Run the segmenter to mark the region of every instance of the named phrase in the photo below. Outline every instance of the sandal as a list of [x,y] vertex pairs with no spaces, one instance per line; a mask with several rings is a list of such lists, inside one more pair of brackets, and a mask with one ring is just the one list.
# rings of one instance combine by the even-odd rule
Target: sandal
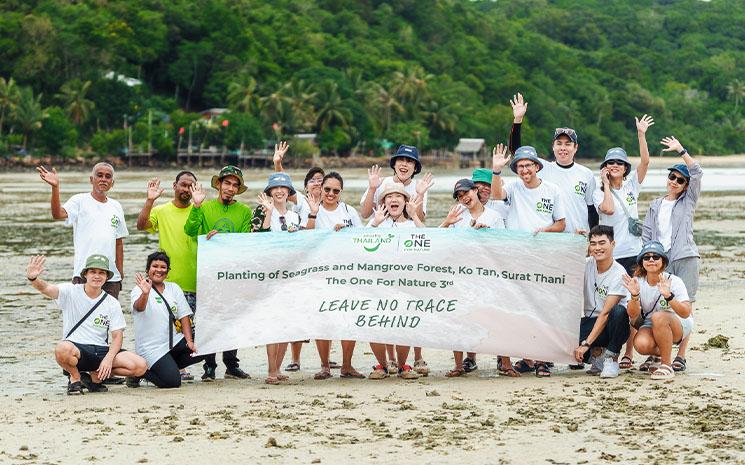
[[445,376],[448,377],[457,377],[464,376],[466,373],[464,368],[454,368],[446,373]]
[[682,372],[686,370],[686,359],[682,357],[678,356],[677,355],[672,363],[672,367],[675,372]]
[[668,365],[661,364],[651,375],[651,379],[656,380],[670,380],[676,376],[672,367]]
[[86,372],[81,372],[80,375],[81,381],[80,381],[84,388],[88,389],[89,392],[107,392],[108,388],[102,383],[94,383],[90,374]]
[[477,365],[476,361],[469,357],[466,357],[463,361],[463,368],[467,374],[478,369],[478,365]]
[[420,360],[416,360],[413,366],[415,371],[420,375],[424,377],[428,376],[430,372],[430,369],[427,364],[423,359],[418,359]]
[[534,370],[536,366],[533,366],[529,365],[527,361],[526,361],[522,359],[515,363],[513,368],[519,373],[526,373]]
[[274,377],[270,376],[265,379],[265,384],[274,385],[279,385],[280,383],[280,379],[279,381],[278,377]]
[[82,382],[78,381],[74,382],[71,382],[73,383],[68,382],[67,393],[67,395],[82,395],[84,394],[83,390],[83,386]]
[[536,363],[535,366],[535,373],[536,377],[544,378],[545,377],[550,377],[551,375],[551,371],[549,366],[545,363]]
[[277,379],[281,381],[287,381],[289,380],[289,376],[284,375],[280,374],[276,376]]
[[375,380],[384,379],[389,377],[389,373],[384,367],[379,364],[375,366],[374,365],[372,373],[368,376],[368,378],[369,379]]
[[330,361],[329,364],[329,368],[332,369],[340,369],[341,367],[341,365],[334,361]]
[[417,379],[421,376],[409,365],[404,364],[402,368],[399,368],[398,373],[398,377],[404,379],[412,380]]
[[520,377],[521,375],[511,366],[510,365],[507,369],[502,362],[501,357],[498,361],[498,371],[500,375],[510,377]]
[[620,359],[619,364],[619,368],[622,369],[629,369],[633,368],[633,359],[630,357],[625,355]]
[[284,371],[291,372],[295,372],[300,370],[300,364],[298,363],[294,363],[294,362],[289,364],[285,367]]
[[653,356],[649,356],[639,367],[639,371],[644,371],[651,372],[655,370],[660,363],[661,360],[660,357]]
[[314,375],[314,379],[319,380],[323,380],[331,378],[332,376],[331,372],[327,369],[323,369]]

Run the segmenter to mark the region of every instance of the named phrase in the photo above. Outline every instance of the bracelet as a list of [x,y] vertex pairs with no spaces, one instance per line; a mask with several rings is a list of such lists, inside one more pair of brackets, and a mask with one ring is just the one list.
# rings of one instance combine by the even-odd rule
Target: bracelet
[[33,278],[29,278],[27,277],[28,280],[32,282],[36,280],[38,277],[39,276],[35,277],[32,279]]
[[308,219],[316,219],[317,217],[317,215],[311,214],[309,214],[308,217]]
[[493,171],[492,169],[492,174],[498,176],[500,176],[501,175],[501,171]]
[[683,156],[683,155],[688,153],[687,149],[683,148],[684,149],[677,153],[681,156]]

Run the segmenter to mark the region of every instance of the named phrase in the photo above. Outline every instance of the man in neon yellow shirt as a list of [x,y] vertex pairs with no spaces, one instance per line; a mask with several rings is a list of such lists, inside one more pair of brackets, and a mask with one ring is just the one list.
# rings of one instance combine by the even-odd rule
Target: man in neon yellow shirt
[[[197,183],[190,187],[193,205],[183,229],[186,234],[194,238],[205,233],[208,240],[216,234],[221,233],[245,233],[251,231],[252,209],[245,204],[234,200],[235,196],[244,193],[247,189],[243,179],[242,171],[236,166],[229,165],[222,168],[219,174],[212,177],[211,186],[218,191],[218,197],[205,202],[206,195],[201,184]],[[237,350],[223,352],[223,362],[226,367],[225,377],[245,379],[251,377],[238,366]],[[201,380],[210,381],[215,379],[216,362],[214,354],[205,358],[205,372]]]
[[[174,196],[172,201],[153,207],[155,200],[159,198],[164,191],[160,186],[160,181],[157,177],[149,181],[146,202],[137,219],[137,230],[159,233],[159,248],[164,251],[171,259],[171,267],[168,274],[168,281],[172,281],[180,286],[192,311],[196,311],[196,277],[197,243],[196,239],[184,233],[184,226],[191,210],[191,187],[197,180],[195,175],[189,171],[181,171],[177,175],[173,184]],[[187,381],[193,380],[193,376],[187,371],[181,370],[182,380]]]

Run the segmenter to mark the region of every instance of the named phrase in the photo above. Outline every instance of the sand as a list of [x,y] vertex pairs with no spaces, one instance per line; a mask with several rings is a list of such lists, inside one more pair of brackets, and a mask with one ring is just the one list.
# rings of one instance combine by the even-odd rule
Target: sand
[[[463,378],[449,379],[443,375],[453,362],[449,352],[424,350],[434,373],[413,382],[393,378],[380,381],[338,379],[316,381],[311,378],[318,364],[313,344],[304,346],[301,371],[285,386],[264,385],[264,348],[241,349],[242,364],[254,377],[250,380],[222,380],[222,365],[215,383],[194,382],[175,390],[159,390],[145,383],[139,390],[113,385],[109,392],[73,397],[64,396],[64,382],[50,354],[61,323],[53,305],[30,291],[20,279],[10,278],[26,259],[9,257],[3,274],[3,314],[13,313],[0,334],[3,345],[0,396],[5,407],[0,415],[0,463],[28,464],[104,463],[109,464],[154,463],[377,463],[539,464],[624,463],[745,463],[745,375],[745,323],[742,316],[745,305],[745,227],[743,194],[706,194],[701,201],[695,227],[702,254],[702,274],[687,372],[666,383],[650,381],[649,375],[633,370],[615,379],[603,380],[560,367],[551,379],[498,377],[494,356],[479,356],[479,370]],[[39,305],[51,312],[49,319],[24,318],[21,301]],[[361,343],[355,355],[355,366],[366,373],[373,360],[366,345]],[[709,348],[705,342],[718,334],[728,337],[728,348]],[[129,225],[141,202],[139,196],[124,203]],[[46,208],[42,200],[32,206],[34,215]],[[142,236],[130,243],[137,247],[146,250]],[[31,246],[22,246],[23,254],[36,253]],[[52,262],[68,261],[62,252]],[[340,361],[338,342],[332,358]],[[130,333],[125,345],[133,347]],[[63,280],[65,271],[53,275]],[[131,289],[130,275],[124,289]],[[196,365],[191,372],[202,373]]]

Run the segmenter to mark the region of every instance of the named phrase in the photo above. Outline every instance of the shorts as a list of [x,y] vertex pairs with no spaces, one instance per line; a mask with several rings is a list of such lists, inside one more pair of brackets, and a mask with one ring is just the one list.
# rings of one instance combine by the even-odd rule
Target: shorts
[[[117,299],[122,288],[122,284],[121,281],[111,282],[113,281],[107,281],[102,287],[102,289],[113,297]],[[72,284],[83,284],[84,282],[82,278],[78,276],[74,276],[72,280]]]
[[[681,324],[683,333],[682,337],[680,341],[674,341],[674,344],[679,344],[684,339],[690,335],[694,328],[694,322],[692,318],[682,318],[676,314],[676,316]],[[652,321],[649,317],[643,323],[640,328],[652,328]]]
[[699,284],[699,257],[687,257],[685,258],[677,259],[668,264],[666,271],[680,278],[685,285],[691,303],[696,301],[696,295]]
[[109,351],[109,346],[101,346],[89,344],[82,344],[70,341],[67,341],[75,345],[80,352],[80,357],[77,364],[77,369],[80,371],[89,372],[97,370],[101,362]]

